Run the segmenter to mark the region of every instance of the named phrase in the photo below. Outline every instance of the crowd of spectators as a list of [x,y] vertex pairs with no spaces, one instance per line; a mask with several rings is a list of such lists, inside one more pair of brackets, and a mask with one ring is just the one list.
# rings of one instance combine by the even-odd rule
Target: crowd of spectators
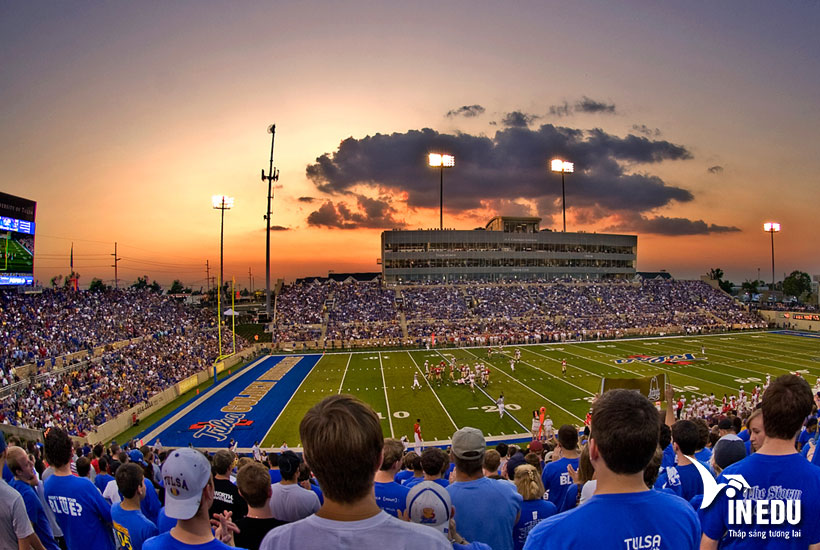
[[[189,376],[207,368],[218,356],[218,334],[211,314],[204,310],[185,306],[168,297],[145,291],[76,292],[66,290],[27,295],[0,293],[0,316],[5,321],[0,342],[0,354],[6,362],[3,374],[5,381],[21,383],[7,387],[0,400],[0,422],[40,430],[61,424],[73,435],[82,435]],[[36,367],[27,380],[21,381],[9,367],[32,362]],[[60,352],[75,353],[86,352],[58,367],[55,360]],[[237,352],[247,344],[237,336]],[[95,358],[91,352],[99,345],[103,352]],[[82,333],[83,328],[89,331],[89,336]]]
[[[788,540],[788,544],[765,547],[811,549],[820,543],[820,515],[809,513],[820,505],[820,455],[817,451],[818,397],[801,377],[789,373],[769,381],[749,407],[733,408],[749,396],[741,394],[729,399],[714,418],[676,418],[675,392],[667,387],[665,412],[638,392],[616,388],[595,398],[586,426],[561,425],[554,433],[534,424],[532,441],[519,445],[500,443],[491,449],[482,431],[469,425],[454,431],[448,450],[425,445],[419,437],[414,445],[383,437],[381,422],[372,408],[349,394],[326,397],[312,407],[299,422],[303,456],[289,450],[267,454],[255,444],[248,457],[223,448],[211,455],[192,449],[165,449],[134,444],[89,447],[74,443],[60,427],[48,431],[43,448],[11,438],[9,447],[0,439],[0,468],[9,456],[4,476],[21,496],[3,492],[9,510],[30,516],[34,528],[2,529],[0,536],[8,547],[14,536],[37,547],[32,532],[46,548],[76,550],[85,547],[113,550],[117,543],[137,550],[239,547],[266,550],[287,547],[377,548],[384,545],[408,550],[422,546],[438,550],[539,550],[549,548],[735,548],[740,550],[761,548],[760,538]],[[788,522],[768,521],[757,504],[759,522],[737,522],[731,512],[738,502],[763,500],[774,508],[808,511],[789,515]],[[734,479],[744,480],[733,492],[716,490]],[[13,522],[9,513],[0,520]]]

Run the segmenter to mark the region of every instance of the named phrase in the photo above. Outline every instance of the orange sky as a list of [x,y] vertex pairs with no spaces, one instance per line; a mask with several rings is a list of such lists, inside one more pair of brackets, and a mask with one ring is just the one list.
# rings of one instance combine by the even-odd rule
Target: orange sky
[[[0,89],[2,191],[38,201],[35,276],[42,282],[67,271],[71,241],[84,285],[94,277],[113,279],[110,254],[118,241],[123,281],[130,282],[143,273],[165,284],[176,278],[194,287],[205,286],[205,260],[216,270],[219,259],[219,213],[210,207],[210,195],[224,193],[236,197],[236,208],[225,215],[225,272],[246,286],[250,267],[257,287],[264,286],[265,188],[258,174],[268,166],[270,122],[277,124],[275,165],[282,171],[273,207],[273,223],[290,229],[272,233],[272,279],[350,271],[378,271],[379,229],[310,227],[306,218],[326,200],[352,202],[351,196],[321,194],[304,173],[319,155],[335,153],[342,139],[430,128],[442,133],[493,137],[513,110],[537,115],[529,129],[551,124],[625,137],[645,125],[655,138],[686,148],[692,159],[629,164],[627,172],[659,177],[667,185],[689,190],[695,199],[644,211],[645,216],[679,217],[741,229],[735,232],[672,236],[639,233],[639,270],[669,269],[677,277],[693,277],[720,266],[733,281],[771,277],[770,240],[760,227],[768,218],[782,222],[784,231],[776,236],[777,275],[797,269],[820,275],[812,221],[820,198],[815,130],[820,122],[816,93],[820,78],[815,8],[808,6],[775,7],[766,2],[738,2],[679,6],[596,2],[483,5],[467,2],[375,6],[354,2],[275,7],[266,3],[142,5],[4,5],[0,14],[0,53],[5,74]],[[411,208],[393,197],[397,218],[413,228],[438,226],[438,208]],[[445,225],[466,229],[482,225],[498,211],[496,202],[484,210],[445,210]],[[568,200],[569,230],[603,230],[612,218],[577,211]],[[576,112],[566,116],[550,115],[550,106],[574,104],[584,96],[614,107],[612,113]],[[452,109],[479,103],[486,111],[474,118],[444,116]],[[544,186],[561,185],[545,166],[553,152],[544,150]],[[559,227],[561,211],[553,221],[544,213],[543,227]],[[437,190],[437,172],[429,169],[429,185]],[[298,197],[315,197],[316,203],[299,202]]]

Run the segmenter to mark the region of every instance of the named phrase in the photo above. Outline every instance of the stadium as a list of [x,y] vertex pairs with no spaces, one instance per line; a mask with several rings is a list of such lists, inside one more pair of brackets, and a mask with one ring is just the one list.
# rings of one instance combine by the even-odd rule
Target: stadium
[[419,550],[820,550],[820,261],[812,235],[820,193],[816,136],[820,63],[816,6],[772,2],[642,3],[635,2],[369,3],[246,2],[74,3],[4,2],[0,19],[3,66],[0,167],[0,550]]

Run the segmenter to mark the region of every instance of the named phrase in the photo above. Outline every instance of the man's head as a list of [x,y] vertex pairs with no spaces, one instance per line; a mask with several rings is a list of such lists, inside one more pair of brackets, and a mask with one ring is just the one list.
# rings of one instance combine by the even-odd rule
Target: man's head
[[771,438],[787,440],[794,438],[801,428],[804,420],[812,410],[813,400],[812,394],[808,384],[803,378],[792,375],[784,375],[773,380],[766,391],[762,405],[764,430],[767,438]]
[[672,439],[671,428],[664,423],[660,424],[659,437],[659,445],[662,450],[666,449],[671,443]]
[[682,454],[689,456],[693,455],[697,448],[700,437],[697,425],[693,422],[689,420],[678,420],[672,427],[672,438],[677,450],[679,449]]
[[711,460],[713,468],[717,474],[729,466],[737,462],[746,458],[746,452],[745,443],[736,434],[729,434],[718,440],[714,447]]
[[240,494],[247,503],[249,507],[256,508],[261,508],[266,506],[272,494],[269,471],[261,464],[256,462],[250,462],[241,468],[237,475],[237,485]]
[[90,473],[91,465],[90,461],[85,455],[76,460],[77,475],[80,477],[87,478]]
[[721,437],[733,432],[733,421],[729,418],[725,418],[720,420],[718,424],[719,434]]
[[296,455],[296,453],[288,449],[280,454],[278,462],[279,467],[283,480],[294,481],[298,474],[301,461],[300,457]]
[[73,451],[73,445],[70,437],[63,429],[54,427],[48,430],[46,434],[44,447],[46,458],[50,465],[57,469],[70,463]]
[[441,474],[443,467],[448,461],[438,448],[431,447],[426,449],[422,452],[421,459],[422,470],[429,476],[437,477]]
[[700,418],[692,419],[698,430],[698,445],[697,443],[696,451],[700,450],[706,447],[709,442],[709,437],[710,431],[708,425],[704,419]]
[[312,407],[305,415],[300,424],[300,434],[304,450],[304,458],[317,478],[326,498],[341,503],[352,503],[366,497],[372,488],[375,474],[382,462],[383,437],[379,418],[370,407],[351,395],[333,395],[324,399]]
[[383,458],[380,470],[385,471],[390,471],[395,469],[397,471],[401,468],[401,464],[404,451],[404,446],[401,441],[391,438],[384,439],[383,452]]
[[170,453],[162,467],[162,474],[166,491],[166,515],[171,519],[189,520],[204,510],[205,516],[213,501],[214,492],[211,474],[211,466],[207,458],[200,452],[191,448],[180,448]]
[[402,459],[402,470],[414,470],[414,463],[419,459],[419,455],[413,451],[409,451]]
[[457,431],[452,437],[452,445],[451,450],[457,470],[467,475],[474,475],[482,470],[484,454],[485,454],[486,444],[483,434],[480,430],[470,427],[464,427]]
[[626,475],[642,472],[650,461],[658,445],[659,433],[658,414],[653,404],[645,397],[638,392],[621,389],[615,389],[604,393],[595,403],[592,416],[592,430],[590,442],[590,459],[596,470],[606,467],[615,474]]
[[818,425],[818,421],[816,417],[810,417],[806,422],[806,429],[808,433],[814,433],[817,429]]
[[135,463],[128,463],[118,468],[115,478],[118,489],[124,498],[131,499],[138,495],[141,501],[145,495],[144,475],[142,468]]
[[564,450],[573,451],[576,449],[578,442],[578,432],[574,426],[565,424],[560,427],[558,431],[558,443]]
[[488,449],[485,453],[483,461],[483,468],[485,471],[485,473],[493,474],[497,474],[500,466],[501,460],[500,454],[497,450],[493,449]]
[[508,452],[508,445],[505,443],[498,443],[500,444],[496,445],[495,449],[499,454],[502,459],[506,457]]
[[213,475],[227,476],[232,468],[234,461],[234,457],[232,452],[226,449],[220,449],[213,455],[212,464]]
[[36,477],[34,469],[34,465],[23,448],[16,446],[11,446],[6,449],[6,457],[7,465],[9,469],[15,477],[27,483]]

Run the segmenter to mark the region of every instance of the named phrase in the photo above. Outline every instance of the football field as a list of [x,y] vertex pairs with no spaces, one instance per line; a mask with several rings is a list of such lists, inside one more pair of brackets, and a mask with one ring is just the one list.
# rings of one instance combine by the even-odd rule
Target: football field
[[[565,423],[581,425],[595,394],[600,391],[602,377],[635,378],[665,373],[673,386],[688,396],[735,394],[742,385],[747,391],[771,377],[799,370],[813,387],[820,374],[820,335],[792,333],[783,331],[684,337],[677,337],[508,346],[488,359],[487,348],[452,348],[436,350],[380,351],[267,357],[200,398],[201,405],[216,411],[238,395],[272,366],[287,359],[294,365],[249,412],[225,424],[187,407],[197,422],[182,430],[188,434],[210,430],[209,422],[219,424],[222,436],[236,438],[241,450],[249,448],[255,440],[262,440],[262,447],[301,447],[297,426],[306,411],[321,398],[338,393],[350,393],[370,404],[379,415],[385,436],[413,440],[412,426],[419,417],[425,442],[446,442],[457,428],[471,426],[480,428],[490,440],[522,438],[529,433],[533,411],[544,406],[557,427]],[[423,377],[425,359],[432,365],[453,358],[460,364],[486,363],[492,371],[489,385],[471,392],[469,386],[450,384],[446,372],[440,385]],[[224,447],[228,441],[208,437],[189,441],[196,446],[211,448]],[[173,441],[154,428],[150,435],[160,435],[165,446],[187,444],[186,440]],[[505,402],[504,416],[500,416],[495,401],[503,391]],[[521,355],[513,373],[509,362],[517,348]],[[423,389],[412,390],[414,373],[418,374]],[[561,359],[567,360],[567,376],[561,374]],[[276,405],[266,405],[265,398]],[[246,379],[233,381],[239,375]]]

